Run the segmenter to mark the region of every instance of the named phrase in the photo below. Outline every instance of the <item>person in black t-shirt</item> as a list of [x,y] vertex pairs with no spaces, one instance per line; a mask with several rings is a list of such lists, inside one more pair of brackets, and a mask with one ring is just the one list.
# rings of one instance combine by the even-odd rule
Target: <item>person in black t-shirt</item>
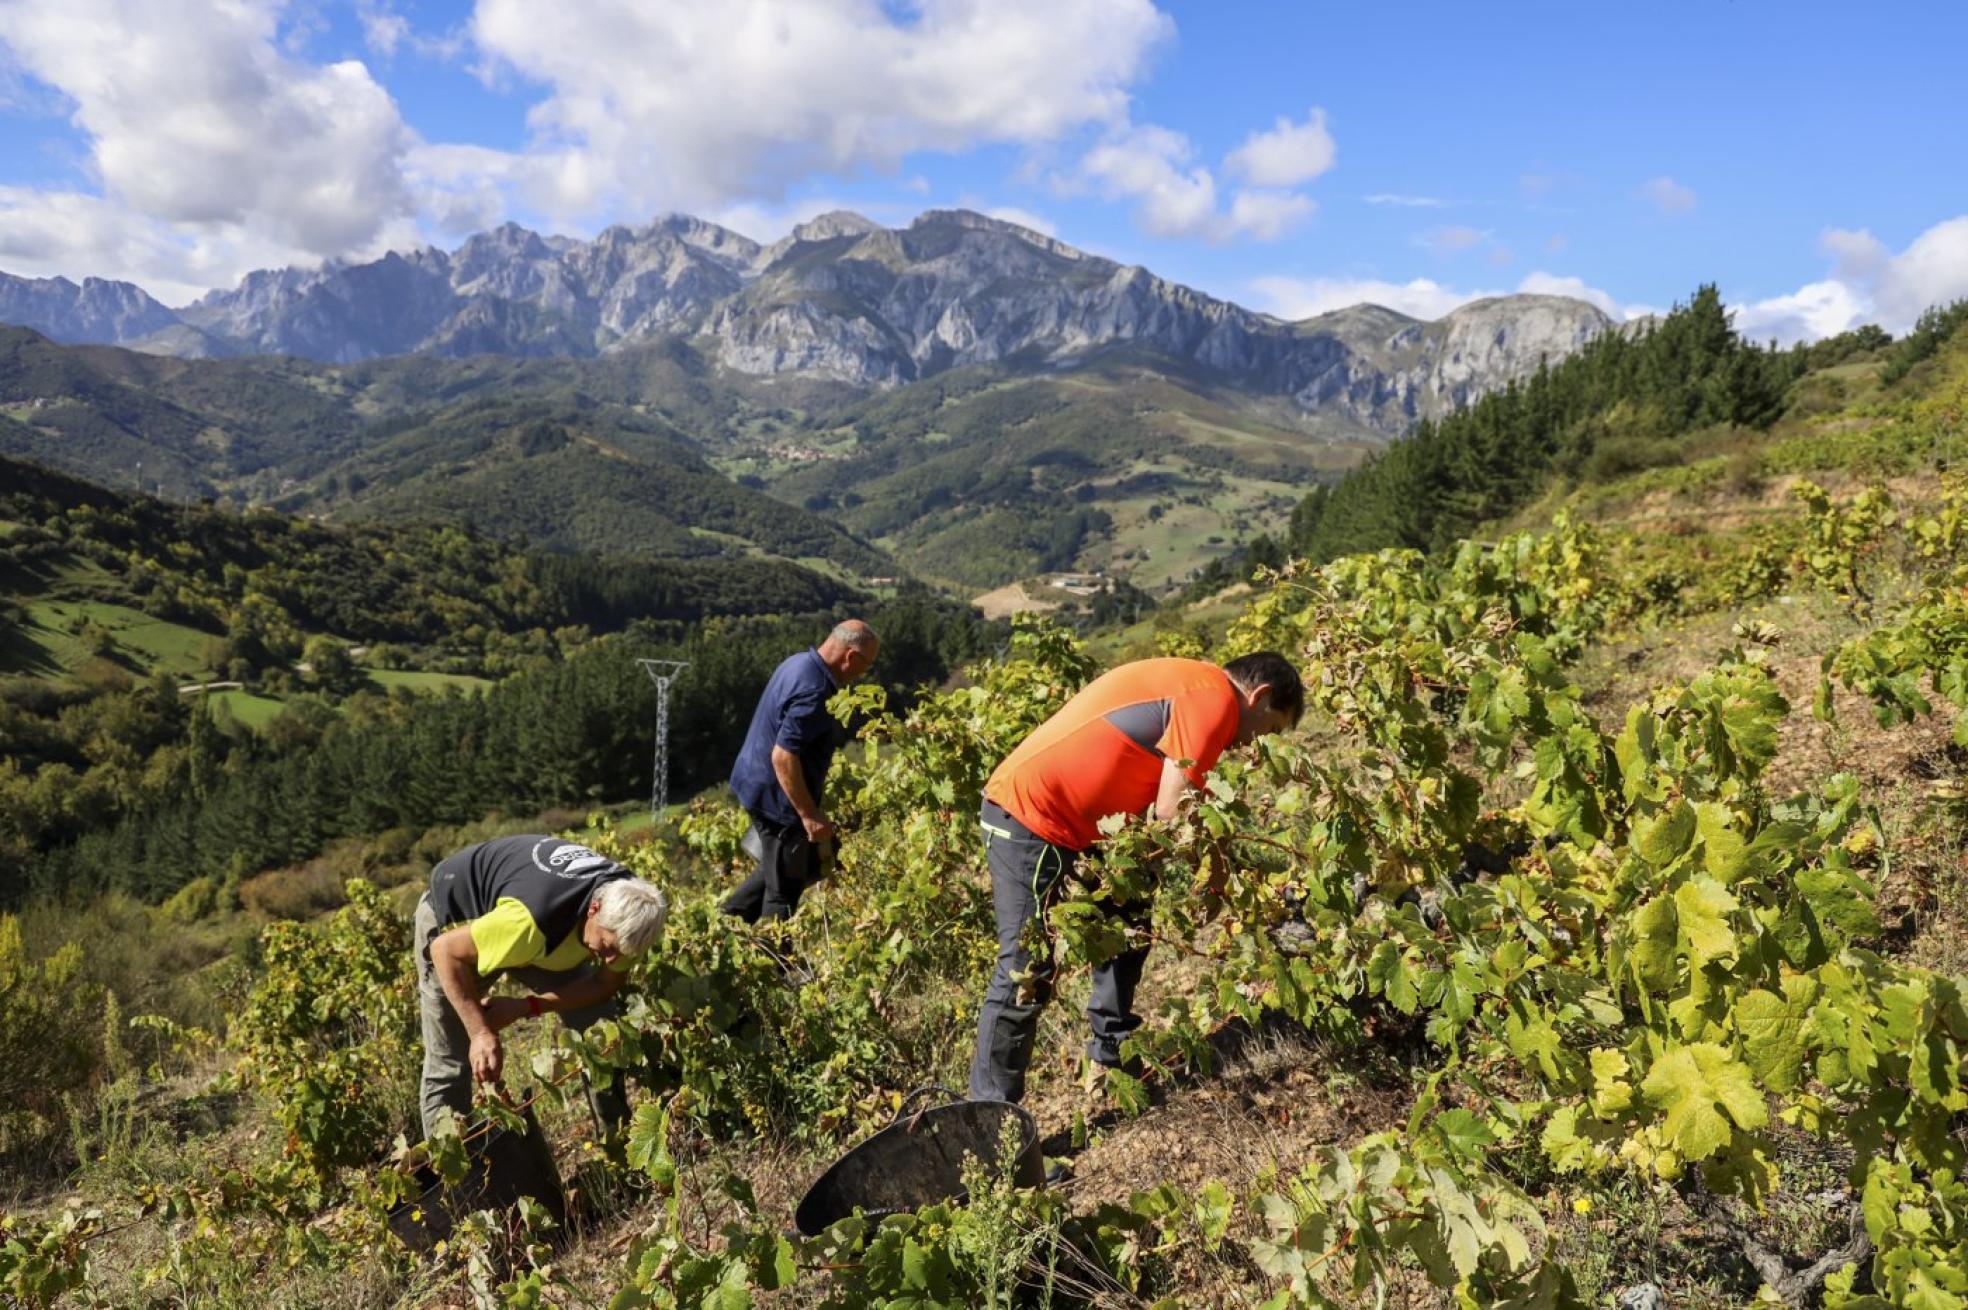
[[[523,835],[496,839],[465,848],[437,864],[414,916],[414,935],[424,1053],[420,1109],[426,1138],[436,1130],[446,1110],[461,1116],[470,1106],[472,1079],[496,1084],[504,1062],[500,1031],[518,1020],[551,1011],[575,1031],[615,1012],[627,961],[647,950],[661,934],[668,908],[664,893],[628,869],[580,844],[550,835]],[[595,1099],[598,1114],[615,1124],[627,1115],[620,1080]],[[485,998],[486,984],[496,976],[511,976],[532,994]]]

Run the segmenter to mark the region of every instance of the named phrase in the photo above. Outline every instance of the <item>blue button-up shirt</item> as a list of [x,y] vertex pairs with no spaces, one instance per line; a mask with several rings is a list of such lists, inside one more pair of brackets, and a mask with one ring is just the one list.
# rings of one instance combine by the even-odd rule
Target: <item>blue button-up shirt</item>
[[837,688],[833,675],[813,648],[791,655],[777,667],[759,699],[743,746],[733,765],[729,783],[740,804],[755,818],[785,827],[798,827],[801,821],[772,768],[772,748],[776,745],[799,757],[803,779],[816,804],[820,801],[825,778],[841,734],[838,723],[827,713],[826,703]]

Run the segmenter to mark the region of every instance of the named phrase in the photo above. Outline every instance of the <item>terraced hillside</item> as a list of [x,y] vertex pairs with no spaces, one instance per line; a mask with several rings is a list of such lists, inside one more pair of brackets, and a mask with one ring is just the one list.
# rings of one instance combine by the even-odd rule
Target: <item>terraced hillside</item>
[[[122,1084],[133,1127],[77,1185],[21,1204],[0,1278],[14,1296],[109,1295],[166,1277],[216,1303],[751,1305],[1604,1305],[1618,1292],[1677,1305],[1947,1306],[1968,1295],[1959,1116],[1968,1108],[1968,813],[1968,486],[1951,472],[1968,440],[1968,333],[1917,359],[1867,346],[1791,383],[1768,427],[1718,423],[1661,440],[1648,468],[1555,474],[1530,506],[1433,555],[1398,549],[1291,566],[1234,604],[1228,624],[1164,630],[1168,643],[1219,658],[1266,646],[1291,652],[1311,689],[1305,729],[1230,758],[1175,824],[1124,823],[1047,917],[1061,969],[1027,1098],[1066,1182],[1023,1190],[980,1161],[965,1205],[843,1220],[813,1240],[786,1234],[789,1207],[818,1170],[924,1084],[962,1084],[977,996],[996,950],[973,806],[993,763],[1095,670],[1073,637],[1035,625],[961,684],[889,715],[874,696],[831,790],[848,833],[838,870],[793,920],[790,941],[762,942],[714,908],[740,870],[741,815],[708,797],[668,832],[582,834],[671,891],[675,909],[620,1024],[578,1040],[523,1024],[510,1052],[579,1192],[558,1230],[533,1211],[468,1226],[437,1256],[404,1249],[382,1226],[422,1153],[390,1139],[413,1115],[416,1042],[403,911],[417,868],[378,847],[366,868],[398,893],[347,880],[348,906],[323,921],[274,929],[222,1051],[184,1032]],[[1135,1070],[1086,1078],[1077,1053],[1090,963],[1152,943]],[[580,1070],[631,1080],[638,1111],[619,1157],[597,1149],[576,1089]],[[43,1031],[102,1031],[86,994],[50,989]],[[224,1069],[244,1092],[215,1105],[209,1078]]]

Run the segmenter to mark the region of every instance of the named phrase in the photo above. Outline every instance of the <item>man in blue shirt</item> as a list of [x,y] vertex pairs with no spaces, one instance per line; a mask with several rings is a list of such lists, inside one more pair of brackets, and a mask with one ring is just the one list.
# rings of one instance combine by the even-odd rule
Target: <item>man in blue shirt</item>
[[794,654],[778,665],[762,694],[729,780],[734,794],[751,817],[761,845],[756,869],[723,903],[722,910],[747,922],[790,917],[806,887],[819,876],[821,851],[837,834],[822,805],[824,781],[841,736],[841,727],[827,712],[826,703],[836,690],[861,679],[878,654],[879,638],[865,622],[848,620],[838,624],[818,647]]

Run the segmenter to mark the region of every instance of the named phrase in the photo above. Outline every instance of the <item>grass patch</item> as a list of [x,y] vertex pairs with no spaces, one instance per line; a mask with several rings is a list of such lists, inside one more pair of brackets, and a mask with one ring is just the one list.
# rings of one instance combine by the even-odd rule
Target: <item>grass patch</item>
[[420,693],[440,693],[449,688],[455,688],[466,693],[476,693],[493,685],[491,680],[477,676],[423,671],[370,669],[367,674],[370,680],[388,692],[401,688]]
[[256,730],[263,729],[286,708],[283,701],[238,689],[227,689],[203,694],[210,704],[223,707],[237,721]]
[[31,626],[28,638],[43,647],[64,672],[72,672],[92,654],[72,629],[91,622],[108,631],[114,643],[108,655],[146,675],[160,671],[177,677],[198,678],[210,671],[204,656],[213,634],[156,618],[125,606],[97,601],[56,600],[39,602],[27,607]]

